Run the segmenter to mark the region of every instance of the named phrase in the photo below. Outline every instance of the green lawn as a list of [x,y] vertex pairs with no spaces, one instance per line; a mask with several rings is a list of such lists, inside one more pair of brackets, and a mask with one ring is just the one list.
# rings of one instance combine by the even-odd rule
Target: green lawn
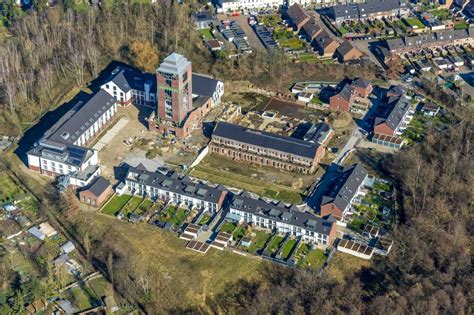
[[349,228],[358,232],[361,232],[362,230],[362,226],[366,224],[368,221],[366,218],[362,217],[357,217],[353,219],[348,225]]
[[212,216],[207,213],[205,213],[202,217],[198,224],[201,225],[205,225],[209,223],[211,218],[211,217]]
[[279,18],[277,15],[266,15],[258,18],[260,23],[262,23],[268,27],[270,27],[272,28],[276,26],[280,19]]
[[175,227],[179,227],[183,222],[187,215],[187,213],[186,209],[180,208],[175,207],[177,206],[171,205],[160,214],[159,219],[160,221],[167,222],[172,222]]
[[341,26],[337,29],[342,36],[350,32],[343,26]]
[[248,248],[248,252],[255,254],[256,252],[264,247],[267,241],[271,236],[272,235],[263,231],[256,231],[256,236],[252,239],[252,243],[251,244]]
[[448,10],[446,9],[436,9],[429,12],[432,14],[436,17],[441,20],[448,20],[450,18],[450,14]]
[[318,57],[314,54],[310,53],[308,54],[302,54],[298,56],[299,61],[302,62],[309,62],[318,60]]
[[404,18],[404,21],[410,26],[414,29],[420,29],[425,28],[424,24],[417,18]]
[[310,250],[306,256],[306,257],[303,264],[304,267],[310,267],[314,269],[319,270],[323,265],[326,258],[324,254],[324,251],[320,249],[316,249],[314,250]]
[[116,196],[117,195],[113,196],[111,200],[103,207],[101,212],[108,215],[114,215],[124,207],[125,205],[132,197],[131,195],[126,195]]
[[295,50],[297,50],[303,48],[303,42],[298,38],[291,38],[287,39],[280,39],[279,42],[282,47],[289,48]]
[[283,247],[281,255],[284,260],[288,259],[291,252],[296,243],[296,240],[292,239],[291,239],[287,242],[286,243],[284,247]]
[[273,253],[278,250],[278,249],[282,242],[284,238],[283,237],[279,235],[275,235],[271,240],[267,248],[270,253]]
[[92,303],[95,299],[95,297],[91,296],[90,295],[87,291],[79,287],[75,287],[75,288],[69,290],[69,292],[72,297],[74,301],[74,303],[79,309],[80,310],[84,310],[88,309],[92,307]]
[[0,205],[4,203],[11,202],[15,201],[14,200],[26,197],[26,193],[25,192],[21,187],[22,186],[17,185],[9,175],[4,174],[0,176]]
[[456,30],[465,29],[469,27],[469,24],[468,23],[464,21],[461,21],[454,24],[454,29]]
[[245,229],[241,226],[240,225],[234,230],[233,234],[233,238],[236,242],[240,241],[240,240],[245,234]]
[[198,32],[202,38],[203,37],[205,40],[209,40],[214,39],[214,37],[211,32],[210,29],[200,29],[202,30],[198,30]]
[[152,208],[154,204],[152,200],[149,199],[145,199],[140,205],[134,212],[141,215],[142,214],[143,214]]
[[313,96],[312,100],[311,98],[311,103],[316,104],[322,104],[322,102],[318,96],[314,95]]
[[231,222],[224,222],[221,227],[219,231],[227,233],[232,234],[236,227],[236,225]]

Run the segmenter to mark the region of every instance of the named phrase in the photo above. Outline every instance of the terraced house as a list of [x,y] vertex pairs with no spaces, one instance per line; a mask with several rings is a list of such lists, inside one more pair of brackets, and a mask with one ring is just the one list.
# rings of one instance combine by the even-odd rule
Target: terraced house
[[209,147],[210,152],[223,155],[233,159],[247,162],[259,165],[266,166],[292,171],[296,171],[304,173],[312,173],[315,169],[324,154],[324,147],[318,143],[310,142],[290,137],[248,128],[238,125],[220,121],[215,127]]
[[405,94],[400,95],[395,95],[389,96],[383,112],[375,118],[374,125],[374,135],[400,136],[407,127],[413,118],[414,110],[411,105],[410,100]]
[[245,194],[234,196],[230,205],[230,213],[239,217],[241,222],[245,222],[257,228],[268,229],[283,234],[288,233],[296,237],[300,237],[304,240],[314,243],[323,247],[327,247],[333,243],[336,237],[336,225],[333,221],[320,218],[313,214],[299,211],[295,205],[286,205],[282,203],[270,203],[260,199],[255,199]]
[[179,176],[179,174],[169,169],[159,169],[154,172],[150,172],[140,164],[136,167],[129,167],[124,182],[118,185],[117,193],[131,194],[150,197],[151,198],[158,198],[166,201],[170,201],[175,204],[181,206],[193,207],[214,212],[221,210],[228,192],[219,186],[213,187],[197,182],[192,181],[188,176]]

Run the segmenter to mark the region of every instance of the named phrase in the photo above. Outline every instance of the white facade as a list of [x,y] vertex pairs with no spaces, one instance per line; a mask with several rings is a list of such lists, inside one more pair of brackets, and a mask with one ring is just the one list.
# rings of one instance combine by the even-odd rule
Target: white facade
[[173,204],[180,205],[184,205],[193,208],[205,209],[207,211],[215,212],[219,211],[218,204],[216,203],[210,202],[197,198],[192,197],[167,190],[160,187],[156,187],[145,185],[126,179],[125,181],[126,189],[131,193],[135,195],[146,196],[153,198],[158,198],[164,200],[170,200]]
[[273,8],[277,9],[277,8],[285,3],[283,1],[273,0],[239,0],[233,1],[219,0],[217,4],[221,7],[217,10],[220,12],[234,12],[242,10]]
[[101,88],[117,99],[118,104],[123,105],[129,105],[131,102],[135,105],[147,105],[151,103],[155,103],[157,100],[155,91],[152,91],[152,87],[150,83],[145,83],[143,89],[144,90],[139,90],[131,88],[126,92],[124,91],[112,81],[102,84]]
[[279,233],[284,234],[289,233],[297,237],[301,236],[303,240],[325,246],[329,246],[329,235],[323,234],[318,233],[304,228],[304,227],[297,226],[261,216],[256,215],[249,212],[244,211],[240,209],[236,209],[231,206],[230,209],[230,213],[240,216],[241,222],[245,222],[256,226],[262,228],[271,229],[271,230],[275,229]]
[[82,133],[74,143],[75,145],[80,146],[84,146],[93,138],[98,135],[104,126],[111,122],[114,118],[117,112],[117,105],[116,103],[106,111],[95,121],[93,125],[92,125]]

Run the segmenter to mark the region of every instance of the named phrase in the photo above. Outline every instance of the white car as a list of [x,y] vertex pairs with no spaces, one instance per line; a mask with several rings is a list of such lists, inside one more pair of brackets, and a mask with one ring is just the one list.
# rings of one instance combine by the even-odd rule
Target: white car
[[413,81],[413,78],[411,77],[406,77],[404,81],[408,83]]

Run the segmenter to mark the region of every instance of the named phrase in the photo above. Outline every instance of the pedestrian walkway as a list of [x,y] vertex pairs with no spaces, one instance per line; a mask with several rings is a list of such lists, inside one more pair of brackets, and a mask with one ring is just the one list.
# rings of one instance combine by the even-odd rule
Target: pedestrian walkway
[[121,118],[111,129],[107,131],[105,135],[100,139],[98,141],[94,146],[93,149],[100,151],[119,133],[121,129],[125,127],[129,121],[127,118]]

